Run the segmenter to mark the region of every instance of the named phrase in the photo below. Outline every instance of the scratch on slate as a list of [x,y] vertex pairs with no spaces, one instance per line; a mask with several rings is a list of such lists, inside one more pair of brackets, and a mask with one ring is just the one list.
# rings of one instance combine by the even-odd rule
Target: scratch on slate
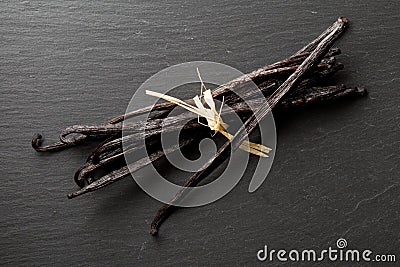
[[384,194],[390,190],[391,189],[398,186],[400,184],[396,183],[395,183],[385,189],[381,192],[380,192],[369,198],[362,199],[362,200],[357,203],[354,209],[347,213],[345,214],[348,215],[349,215],[357,210],[362,203],[373,200],[378,197]]
[[146,245],[147,241],[146,241],[142,243],[139,253],[137,259],[140,260],[144,257],[143,256],[142,254],[145,249],[146,249]]
[[345,237],[346,237],[346,236],[352,229],[357,228],[363,226],[364,226],[365,223],[363,221],[362,223],[354,225],[350,227],[340,236]]

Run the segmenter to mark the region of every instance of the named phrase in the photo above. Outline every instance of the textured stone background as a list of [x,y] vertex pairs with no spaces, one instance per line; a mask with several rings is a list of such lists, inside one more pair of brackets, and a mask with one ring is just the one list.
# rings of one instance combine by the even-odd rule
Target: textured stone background
[[[349,248],[370,249],[377,253],[395,253],[400,261],[399,113],[399,39],[400,21],[398,1],[252,1],[246,2],[233,0],[213,1],[23,1],[6,0],[0,3],[0,108],[1,112],[0,139],[1,178],[0,195],[0,264],[5,265],[147,265],[174,264],[204,265],[208,264],[253,265],[257,263],[256,252],[266,244],[272,248],[323,249],[334,245],[339,236],[347,239]],[[369,89],[370,95],[366,98],[310,108],[286,115],[278,121],[278,148],[272,171],[260,189],[253,194],[246,193],[250,177],[245,177],[231,193],[215,203],[202,207],[179,210],[163,225],[158,239],[148,235],[149,225],[160,204],[145,194],[128,178],[106,189],[72,200],[66,199],[66,194],[76,189],[71,175],[85,160],[91,147],[74,148],[57,154],[38,154],[29,146],[33,133],[42,132],[48,141],[55,141],[59,130],[68,125],[99,122],[124,112],[134,90],[151,75],[168,66],[187,61],[208,60],[230,65],[244,72],[286,57],[311,40],[339,16],[347,16],[351,21],[351,27],[337,45],[343,50],[339,60],[345,64],[345,70],[336,80],[350,86],[362,86]]]

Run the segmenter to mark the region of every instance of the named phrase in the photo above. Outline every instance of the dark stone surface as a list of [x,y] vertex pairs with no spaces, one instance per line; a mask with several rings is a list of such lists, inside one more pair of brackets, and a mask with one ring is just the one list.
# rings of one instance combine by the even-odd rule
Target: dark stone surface
[[[257,263],[256,252],[266,244],[272,248],[323,249],[334,245],[339,236],[347,239],[349,248],[370,249],[377,253],[395,253],[400,260],[399,118],[399,5],[397,1],[252,1],[248,3],[241,1],[73,1],[6,1],[0,3],[0,45],[1,127],[0,151],[2,184],[0,191],[0,264],[4,265],[177,265],[205,265],[209,264],[252,265]],[[33,133],[42,132],[48,141],[55,141],[59,130],[69,125],[99,122],[123,112],[133,92],[144,80],[165,67],[186,61],[209,60],[227,64],[245,72],[288,56],[311,40],[339,16],[347,16],[351,21],[351,27],[338,43],[343,52],[339,60],[345,64],[345,71],[336,78],[338,82],[366,87],[371,94],[366,98],[313,108],[290,114],[278,123],[278,148],[272,171],[260,189],[253,194],[247,193],[249,178],[244,177],[237,187],[223,199],[203,207],[178,210],[163,226],[157,239],[149,235],[149,225],[160,204],[145,194],[129,178],[101,191],[72,200],[66,199],[66,194],[76,189],[72,177],[73,173],[85,160],[91,148],[87,146],[52,154],[38,154],[29,146]]]

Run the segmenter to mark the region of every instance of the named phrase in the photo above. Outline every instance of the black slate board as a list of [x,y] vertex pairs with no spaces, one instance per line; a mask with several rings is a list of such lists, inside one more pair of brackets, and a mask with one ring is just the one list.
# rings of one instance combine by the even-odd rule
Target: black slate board
[[[2,185],[0,191],[0,265],[118,265],[257,265],[256,252],[266,244],[273,248],[320,249],[335,245],[337,238],[346,237],[350,248],[367,249],[382,253],[394,253],[400,261],[399,180],[399,65],[400,21],[398,1],[248,1],[124,1],[7,1],[0,2],[0,88],[1,131],[0,148]],[[89,153],[91,147],[85,146],[54,154],[38,154],[29,146],[33,133],[42,132],[48,141],[55,141],[59,130],[68,125],[98,122],[122,113],[135,89],[151,75],[168,66],[187,61],[208,60],[230,65],[244,72],[288,56],[311,40],[339,16],[349,17],[352,26],[337,44],[343,52],[339,60],[345,64],[346,71],[336,77],[338,82],[366,87],[370,93],[366,98],[306,109],[284,118],[278,125],[278,148],[272,171],[260,189],[253,194],[246,193],[249,179],[244,178],[230,194],[215,203],[203,207],[178,210],[164,225],[158,238],[148,235],[149,225],[160,204],[141,191],[130,178],[98,192],[70,201],[65,195],[75,190],[72,175]]]

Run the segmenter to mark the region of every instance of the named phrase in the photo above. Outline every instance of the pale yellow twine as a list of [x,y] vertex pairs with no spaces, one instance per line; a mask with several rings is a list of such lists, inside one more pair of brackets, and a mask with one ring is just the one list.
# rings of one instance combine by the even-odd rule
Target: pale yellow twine
[[[198,115],[198,117],[204,117],[207,121],[207,125],[210,129],[214,131],[214,135],[218,132],[220,133],[230,140],[232,140],[233,136],[225,130],[230,126],[228,124],[224,123],[221,117],[222,106],[224,101],[222,101],[221,107],[218,113],[216,109],[215,103],[210,90],[206,88],[201,78],[199,70],[197,69],[198,76],[201,82],[201,92],[200,96],[195,96],[193,99],[196,106],[192,106],[181,100],[177,98],[163,94],[148,90],[147,89],[145,94],[160,98],[184,108],[185,109]],[[267,153],[268,154],[271,150],[271,148],[258,144],[247,141],[245,141],[240,145],[240,149],[252,154],[263,157],[268,157]],[[205,107],[201,100],[202,98],[209,108]],[[205,90],[203,93],[203,88]]]

